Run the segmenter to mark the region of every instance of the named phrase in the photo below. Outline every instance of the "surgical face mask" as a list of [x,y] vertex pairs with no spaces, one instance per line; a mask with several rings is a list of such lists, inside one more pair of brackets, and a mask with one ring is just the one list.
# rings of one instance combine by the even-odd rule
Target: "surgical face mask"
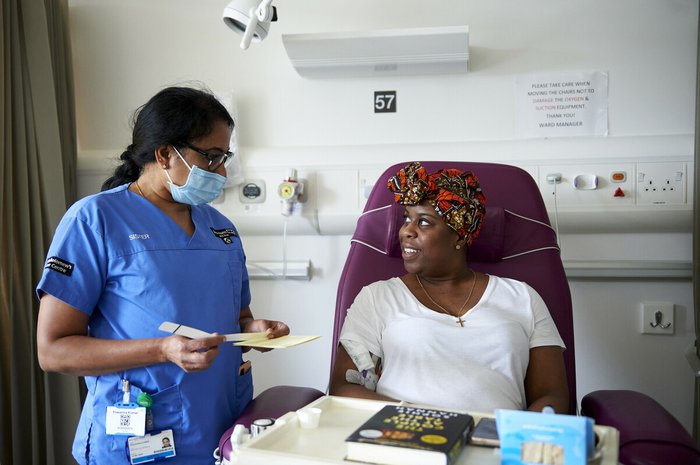
[[214,200],[221,194],[224,185],[226,181],[226,177],[213,172],[206,171],[196,166],[189,166],[177,149],[173,147],[180,158],[190,171],[186,183],[182,186],[175,185],[166,169],[165,173],[170,185],[170,191],[173,198],[176,202],[192,205],[199,205],[208,203]]

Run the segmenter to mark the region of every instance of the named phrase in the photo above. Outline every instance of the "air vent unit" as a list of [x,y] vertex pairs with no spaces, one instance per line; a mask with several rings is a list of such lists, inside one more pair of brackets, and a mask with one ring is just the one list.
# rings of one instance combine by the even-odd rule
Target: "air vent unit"
[[301,77],[315,79],[334,78],[466,73],[468,69],[469,53],[468,26],[452,26],[447,27],[401,29],[359,32],[308,34],[283,34],[282,39],[292,64]]

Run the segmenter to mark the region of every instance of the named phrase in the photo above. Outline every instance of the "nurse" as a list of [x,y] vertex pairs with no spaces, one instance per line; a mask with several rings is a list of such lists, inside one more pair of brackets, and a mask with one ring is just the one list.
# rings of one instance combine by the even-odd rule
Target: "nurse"
[[[222,335],[192,339],[159,331],[160,323],[169,321],[199,328],[210,333],[267,332],[271,338],[289,334],[287,324],[277,321],[254,319],[249,306],[251,299],[242,244],[234,224],[208,204],[220,194],[226,178],[226,165],[232,158],[229,143],[234,123],[228,112],[211,94],[194,88],[172,87],[160,91],[135,113],[132,144],[120,155],[121,163],[99,193],[76,202],[66,213],[56,231],[37,290],[40,303],[37,331],[38,358],[42,369],[85,377],[88,392],[74,441],[73,454],[79,464],[127,464],[141,453],[127,435],[117,434],[142,428],[159,445],[166,436],[175,453],[167,464],[210,464],[221,434],[235,421],[252,397],[251,371],[242,369],[242,348],[226,344]],[[139,405],[130,409],[119,405],[131,402]]]

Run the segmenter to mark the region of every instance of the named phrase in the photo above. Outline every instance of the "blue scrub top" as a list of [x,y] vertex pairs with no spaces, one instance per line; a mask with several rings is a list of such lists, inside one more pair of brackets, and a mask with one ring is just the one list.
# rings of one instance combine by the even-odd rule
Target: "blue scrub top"
[[[124,185],[80,200],[69,209],[57,228],[37,291],[38,295],[50,294],[89,316],[89,335],[96,338],[117,340],[162,337],[169,335],[157,329],[164,320],[222,334],[240,332],[239,321],[240,309],[250,304],[249,283],[241,241],[233,223],[209,205],[191,207],[195,231],[191,238],[170,218],[148,200],[130,191]],[[167,464],[210,465],[221,434],[231,426],[252,397],[252,372],[239,376],[238,369],[242,361],[240,348],[224,343],[212,366],[207,370],[189,374],[173,363],[165,363],[103,375],[85,377],[88,392],[73,446],[73,454],[79,464],[129,464],[125,437],[105,435],[106,407],[122,400],[121,379],[130,380],[132,402],[143,391],[153,397],[154,432],[172,428],[176,456],[167,460]]]

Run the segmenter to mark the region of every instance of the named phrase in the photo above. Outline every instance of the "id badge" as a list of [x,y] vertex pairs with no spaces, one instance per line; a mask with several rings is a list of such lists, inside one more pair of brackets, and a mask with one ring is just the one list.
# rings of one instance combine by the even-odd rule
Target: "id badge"
[[134,403],[126,404],[118,403],[113,406],[107,406],[106,423],[106,435],[142,436],[145,434],[146,414],[146,408],[141,407]]
[[156,434],[150,434],[143,437],[129,437],[128,444],[131,464],[139,464],[176,456],[175,449],[175,445],[172,430],[168,429]]

